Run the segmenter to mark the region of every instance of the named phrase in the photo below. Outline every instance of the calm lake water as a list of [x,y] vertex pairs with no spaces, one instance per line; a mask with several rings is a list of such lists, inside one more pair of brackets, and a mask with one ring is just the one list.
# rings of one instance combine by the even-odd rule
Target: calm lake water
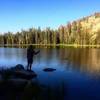
[[[34,57],[33,69],[38,75],[38,79],[40,82],[40,84],[50,86],[53,88],[55,87],[59,89],[62,88],[62,84],[63,84],[64,90],[64,100],[100,100],[100,49],[90,48],[63,48],[61,49],[40,49],[40,54]],[[10,67],[14,66],[18,64],[23,64],[26,68],[27,64],[26,53],[26,49],[12,48],[0,48],[0,66],[3,67]],[[56,71],[52,72],[43,72],[43,69],[48,67],[52,68],[56,68]]]

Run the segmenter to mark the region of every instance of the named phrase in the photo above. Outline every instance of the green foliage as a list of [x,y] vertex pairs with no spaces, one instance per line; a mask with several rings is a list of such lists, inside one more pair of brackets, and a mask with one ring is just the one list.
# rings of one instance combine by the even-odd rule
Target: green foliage
[[85,28],[83,27],[86,23],[89,27],[88,22],[90,25],[89,21],[90,19],[90,22],[95,20],[95,19],[99,19],[100,17],[100,13],[96,13],[91,17],[92,16],[86,17],[84,17],[84,18],[80,20],[74,21],[71,23],[69,22],[66,26],[62,26],[60,27],[56,30],[50,29],[49,27],[44,30],[43,29],[42,31],[40,27],[36,29],[37,28],[31,28],[28,30],[23,30],[20,32],[16,32],[18,33],[14,34],[10,32],[3,34],[5,35],[0,35],[0,45],[3,46],[7,46],[11,45],[9,46],[15,45],[20,46],[28,44],[36,44],[38,48],[39,45],[55,45],[55,46],[59,44],[72,44],[89,45],[96,45],[100,44],[99,39],[100,35],[99,37],[100,31],[94,32],[94,33],[91,31],[94,25],[95,27],[95,24],[93,24],[93,21],[90,28],[87,28],[87,25]]

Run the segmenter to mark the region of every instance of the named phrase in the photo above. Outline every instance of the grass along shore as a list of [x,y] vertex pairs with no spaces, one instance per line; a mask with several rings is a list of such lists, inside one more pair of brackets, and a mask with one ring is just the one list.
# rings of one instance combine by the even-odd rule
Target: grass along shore
[[0,44],[0,47],[29,47],[27,46],[32,45],[36,47],[48,47],[46,48],[50,47],[54,47],[52,48],[58,47],[62,47],[63,48],[68,47],[81,48],[100,48],[100,45],[91,45],[93,44],[89,45],[85,44],[84,45],[78,44]]

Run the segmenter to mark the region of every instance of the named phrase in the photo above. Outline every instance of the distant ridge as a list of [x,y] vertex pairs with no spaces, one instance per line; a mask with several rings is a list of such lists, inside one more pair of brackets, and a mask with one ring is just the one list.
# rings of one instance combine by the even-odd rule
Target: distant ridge
[[[71,35],[71,39],[72,37],[75,41],[79,41],[80,40],[76,40],[80,38],[81,44],[100,44],[100,12],[97,12],[89,16],[85,17],[82,18],[67,24],[67,26],[60,26],[59,29],[61,29],[63,27],[69,30],[70,27],[70,32],[69,32]],[[87,38],[88,41],[86,41]],[[80,37],[77,37],[78,36]]]
[[72,45],[70,46],[75,45],[88,45],[92,46],[90,45],[99,46],[100,48],[100,12],[98,12],[86,17],[84,17],[78,20],[74,21],[70,23],[70,21],[67,25],[63,25],[59,27],[59,28],[55,30],[51,29],[48,26],[45,30],[41,30],[40,26],[38,29],[34,28],[31,28],[27,30],[23,30],[20,32],[16,32],[18,33],[14,34],[11,32],[9,32],[3,35],[0,35],[0,45],[2,45],[6,46],[11,45],[11,46],[15,44],[19,46],[28,44],[28,45],[30,44],[46,46],[56,46],[67,45],[65,46]]

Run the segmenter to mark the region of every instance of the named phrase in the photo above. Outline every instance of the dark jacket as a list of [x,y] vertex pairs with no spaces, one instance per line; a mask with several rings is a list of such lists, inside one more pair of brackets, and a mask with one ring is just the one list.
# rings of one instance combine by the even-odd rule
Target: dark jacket
[[33,59],[34,55],[38,54],[40,51],[35,52],[33,48],[31,47],[30,46],[27,50],[27,57],[28,63],[33,63]]

